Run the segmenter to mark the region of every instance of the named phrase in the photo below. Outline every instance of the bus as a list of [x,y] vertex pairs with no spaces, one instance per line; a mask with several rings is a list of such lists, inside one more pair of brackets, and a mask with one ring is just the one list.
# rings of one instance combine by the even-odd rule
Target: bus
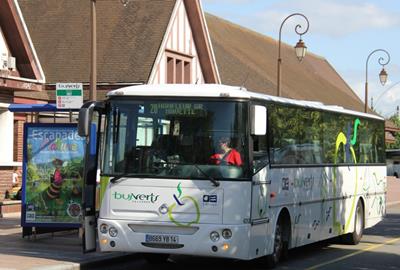
[[[384,132],[384,121],[380,116],[348,110],[337,106],[328,106],[318,102],[302,101],[250,92],[243,88],[223,85],[146,85],[127,87],[109,92],[107,101],[86,103],[80,110],[78,130],[80,135],[87,138],[85,169],[84,222],[86,251],[95,250],[96,229],[100,250],[104,252],[121,251],[142,253],[149,262],[160,262],[175,254],[205,256],[247,260],[258,258],[273,266],[286,256],[289,249],[331,238],[339,238],[348,244],[357,244],[361,239],[364,229],[373,226],[383,219],[385,212],[386,178]],[[93,207],[96,172],[99,168],[102,179],[107,178],[98,218]],[[221,145],[226,145],[235,156],[227,159]]]

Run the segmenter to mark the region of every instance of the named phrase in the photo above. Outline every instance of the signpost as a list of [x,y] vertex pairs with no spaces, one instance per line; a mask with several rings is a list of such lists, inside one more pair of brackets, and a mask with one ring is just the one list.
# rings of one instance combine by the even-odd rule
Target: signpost
[[56,86],[56,101],[57,109],[79,109],[83,104],[83,87],[82,83],[57,83]]

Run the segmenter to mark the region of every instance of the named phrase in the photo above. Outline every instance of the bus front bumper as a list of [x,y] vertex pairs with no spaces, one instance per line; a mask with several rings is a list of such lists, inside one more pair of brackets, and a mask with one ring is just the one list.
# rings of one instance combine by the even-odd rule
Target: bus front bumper
[[[246,260],[250,259],[249,255],[250,241],[250,224],[236,225],[204,224],[194,224],[191,226],[177,226],[171,223],[143,222],[124,220],[118,220],[98,219],[98,230],[100,250],[104,252],[116,251],[148,253],[159,253],[202,256],[232,258]],[[223,238],[223,230],[229,229],[232,233],[231,237]],[[213,241],[211,236],[213,232]]]

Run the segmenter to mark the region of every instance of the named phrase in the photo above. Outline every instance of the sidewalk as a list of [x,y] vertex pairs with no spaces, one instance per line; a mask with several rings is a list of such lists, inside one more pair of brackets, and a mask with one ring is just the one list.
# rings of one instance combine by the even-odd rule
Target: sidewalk
[[20,226],[20,214],[7,214],[4,218],[0,218],[0,270],[76,270],[103,264],[115,260],[123,260],[138,256],[136,254],[122,253],[102,253],[98,252],[83,254],[82,249],[81,240],[78,236],[78,231],[59,232],[52,234],[37,235],[36,238],[22,238],[22,230]]
[[387,201],[386,205],[389,206],[396,204],[400,204],[400,178],[390,177],[388,175],[387,180]]

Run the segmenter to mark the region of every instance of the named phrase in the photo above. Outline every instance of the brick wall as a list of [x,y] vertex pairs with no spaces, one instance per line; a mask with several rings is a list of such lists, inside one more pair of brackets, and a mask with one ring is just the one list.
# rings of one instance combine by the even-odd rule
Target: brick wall
[[13,167],[0,167],[0,201],[2,201],[4,199],[6,190],[10,190],[12,187],[12,181]]
[[13,103],[13,94],[12,92],[6,93],[8,92],[1,92],[0,90],[0,102],[5,103]]
[[25,121],[17,120],[15,120],[14,123],[14,150],[13,148],[14,154],[14,161],[22,162],[23,160],[23,126]]

